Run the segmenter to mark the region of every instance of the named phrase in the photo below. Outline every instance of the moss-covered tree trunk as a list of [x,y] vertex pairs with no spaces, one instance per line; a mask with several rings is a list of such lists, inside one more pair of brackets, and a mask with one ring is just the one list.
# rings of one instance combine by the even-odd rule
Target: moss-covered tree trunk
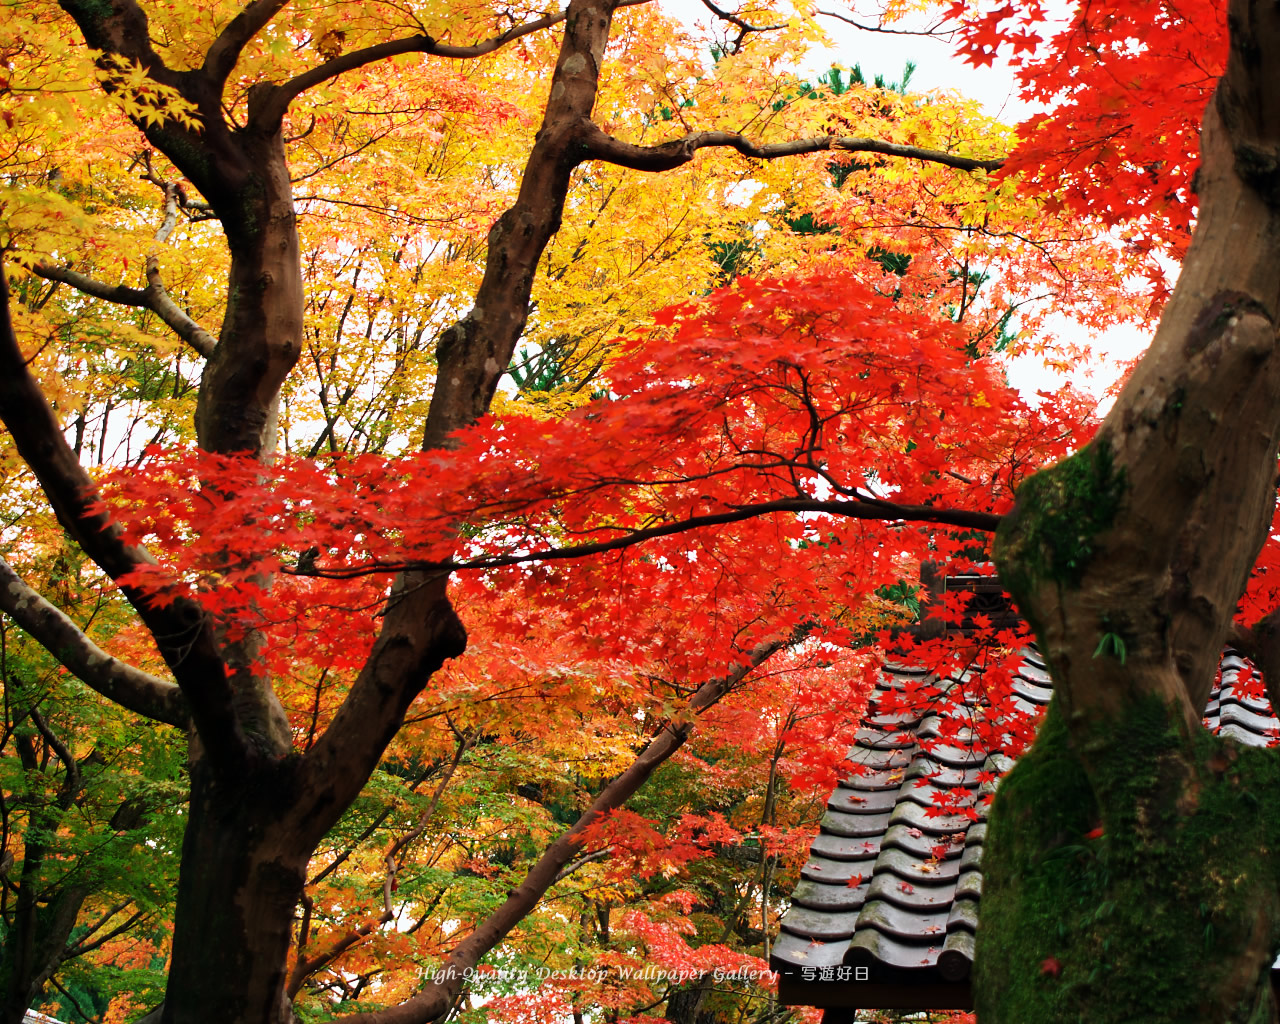
[[1280,307],[1280,62],[1280,8],[1260,0],[1231,0],[1229,65],[1203,120],[1198,226],[1179,283],[1148,352],[1090,447],[1026,484],[996,539],[996,561],[1003,579],[1034,628],[1054,679],[1056,698],[1036,746],[1006,780],[993,806],[976,965],[977,1010],[983,1024],[1064,1021],[1276,1021],[1268,974],[1280,939],[1280,751],[1243,750],[1205,734],[1200,722],[1234,610],[1272,520],[1280,436],[1280,363],[1276,325]]

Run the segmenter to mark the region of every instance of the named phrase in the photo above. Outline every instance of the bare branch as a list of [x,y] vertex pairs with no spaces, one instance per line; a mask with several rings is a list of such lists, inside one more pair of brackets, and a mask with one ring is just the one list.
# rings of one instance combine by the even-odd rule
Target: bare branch
[[58,805],[64,810],[70,807],[79,791],[82,777],[79,764],[66,745],[54,732],[36,707],[32,707],[28,714],[47,744],[51,747],[63,765],[66,774],[58,796]]
[[607,847],[582,856],[563,867],[557,874],[554,881],[558,882],[571,875],[588,864],[606,858],[612,851],[612,847]]
[[110,920],[123,911],[133,902],[133,898],[128,898],[110,907],[92,924],[85,926],[85,931],[78,941],[73,945],[68,946],[64,952],[64,959],[69,958],[68,954],[70,950],[79,949],[82,943],[95,933],[108,924]]
[[123,285],[113,286],[68,268],[58,267],[47,264],[36,264],[32,269],[36,275],[48,280],[67,284],[88,295],[121,305],[143,308],[148,308],[148,300],[145,290],[133,288]]
[[416,35],[409,37],[382,42],[337,56],[295,77],[284,84],[265,89],[251,97],[249,123],[263,130],[274,130],[279,126],[292,101],[308,89],[344,73],[395,56],[415,52],[430,53],[436,44],[428,35]]
[[94,1020],[93,1016],[85,1009],[75,995],[70,992],[60,983],[56,977],[50,977],[49,981],[70,1004],[81,1017],[86,1020]]
[[139,922],[149,916],[150,912],[144,909],[136,911],[123,922],[92,941],[82,945],[83,939],[89,935],[82,937],[81,941],[67,948],[59,958],[62,962],[79,957],[100,947],[112,939],[126,932]]
[[92,689],[126,708],[153,719],[184,728],[188,720],[186,702],[177,686],[108,655],[83,633],[70,618],[22,580],[7,562],[0,558],[0,607],[19,625]]
[[982,159],[867,137],[820,136],[777,143],[757,144],[738,133],[715,131],[698,132],[670,142],[650,147],[638,146],[620,141],[592,124],[586,130],[585,142],[589,157],[636,170],[655,172],[669,170],[691,161],[698,150],[706,148],[731,148],[750,158],[768,160],[828,151],[865,152],[935,163],[965,171],[996,171],[1004,164],[1003,159]]
[[838,12],[819,9],[814,13],[842,21],[860,30],[865,31],[886,34],[930,37],[944,39],[949,39],[955,30],[942,28],[944,21],[941,20],[933,26],[920,30],[893,29],[882,26],[863,23]]
[[155,254],[147,256],[146,271],[149,284],[147,289],[137,289],[122,285],[113,286],[70,269],[39,263],[31,269],[37,276],[69,285],[90,296],[121,305],[147,309],[153,312],[196,352],[205,357],[211,356],[216,340],[178,306],[167,293],[160,277],[158,258]]
[[345,933],[324,950],[312,957],[299,957],[291,974],[285,993],[291,998],[297,995],[306,979],[331,963],[348,950],[359,943],[394,918],[394,913],[389,909],[385,909],[380,915]]
[[393,842],[384,857],[389,869],[389,878],[393,878],[403,865],[403,852],[405,848],[423,834],[433,817],[441,799],[466,753],[477,743],[478,735],[468,735],[460,738],[451,761],[446,767],[442,778],[415,824],[410,831]]
[[991,532],[997,529],[1003,517],[994,513],[919,505],[901,505],[878,499],[845,501],[810,499],[780,499],[775,501],[736,507],[728,511],[697,516],[629,532],[609,540],[523,553],[429,562],[407,560],[403,562],[372,562],[350,567],[312,568],[305,571],[282,569],[285,573],[344,579],[385,572],[413,570],[452,571],[495,568],[537,561],[569,560],[621,550],[657,538],[776,513],[825,513],[840,517],[895,522],[929,522]]
[[[148,282],[147,289],[136,289],[122,285],[112,286],[70,269],[40,263],[33,268],[34,273],[45,279],[65,283],[90,296],[121,305],[147,309],[153,312],[196,352],[205,357],[211,356],[217,340],[173,301],[166,289],[161,278],[158,253],[153,250],[146,258],[145,272]],[[160,183],[165,193],[165,218],[153,237],[157,243],[164,244],[176,225],[180,196],[176,185]]]
[[[147,257],[145,270],[148,286],[145,293],[148,300],[148,307],[160,317],[173,331],[196,351],[207,358],[212,356],[216,343],[214,337],[202,328],[173,301],[164,285],[161,277],[158,252],[153,250]],[[164,184],[166,218],[154,236],[157,244],[164,244],[176,225],[179,205],[179,188],[173,184]]]
[[408,833],[393,842],[383,857],[387,870],[383,888],[384,910],[381,915],[348,932],[323,951],[310,957],[300,954],[287,982],[286,993],[291,999],[300,991],[308,978],[337,959],[341,954],[375,931],[378,927],[391,921],[395,916],[392,900],[396,875],[403,866],[403,850],[424,832],[465,753],[474,745],[477,737],[465,737],[457,744],[453,758],[445,769],[443,777],[414,826]]

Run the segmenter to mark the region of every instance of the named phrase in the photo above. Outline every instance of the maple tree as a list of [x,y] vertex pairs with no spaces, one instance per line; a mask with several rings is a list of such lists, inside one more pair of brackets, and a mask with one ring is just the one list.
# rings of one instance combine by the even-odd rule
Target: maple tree
[[[5,737],[46,776],[44,801],[102,830],[109,793],[80,794],[105,716],[121,750],[138,743],[119,710],[187,731],[189,787],[161,1020],[283,1021],[302,1014],[384,1024],[441,1018],[476,993],[509,1021],[601,1008],[615,1017],[702,1012],[706,985],[659,988],[620,970],[654,962],[682,978],[760,965],[787,866],[804,847],[804,805],[832,781],[875,663],[859,644],[894,617],[892,595],[921,559],[973,559],[978,535],[999,528],[999,566],[1045,645],[1077,748],[1127,714],[1115,695],[1153,690],[1192,709],[1162,753],[1192,804],[1226,755],[1192,751],[1200,694],[1271,516],[1261,497],[1275,465],[1274,428],[1246,462],[1241,392],[1267,388],[1262,344],[1231,347],[1231,332],[1271,308],[1267,209],[1256,195],[1272,125],[1252,122],[1245,179],[1210,144],[1197,182],[1202,236],[1243,222],[1213,191],[1234,189],[1258,241],[1217,257],[1188,246],[1195,123],[1227,58],[1221,8],[1146,17],[1122,5],[1090,6],[1041,54],[1040,6],[947,5],[973,58],[1012,42],[1028,85],[1060,105],[1015,139],[959,100],[841,82],[810,86],[785,70],[816,31],[805,11],[728,11],[717,59],[649,5],[573,0],[561,13],[466,7],[100,4],[68,2],[21,5],[4,27],[6,166],[0,408],[8,433],[4,467],[27,532],[10,541],[1,604],[11,619],[94,692],[82,720],[15,703]],[[1104,925],[1046,949],[1071,911],[1021,899],[1020,866],[1061,814],[1103,821],[1116,902],[1151,906],[1161,835],[1127,839],[1132,807],[1017,795],[1063,733],[1047,729],[993,814],[1017,826],[988,886],[978,994],[992,1020],[1055,1019]],[[1083,445],[1099,427],[1069,389],[1031,407],[1006,386],[999,358],[1011,312],[1046,347],[1048,309],[1078,309],[1099,326],[1140,312],[1120,288],[1125,273],[1148,273],[1160,302],[1162,252],[1187,259],[1155,344],[1094,441],[1046,478],[1031,474]],[[1190,992],[1198,1008],[1267,999],[1262,956],[1215,893],[1205,893],[1205,949],[1243,967]],[[48,567],[62,546],[88,557],[130,605],[86,626]],[[1155,396],[1208,438],[1130,450],[1131,407]],[[1272,38],[1242,2],[1227,111],[1268,109],[1246,42]],[[736,900],[718,905],[724,879],[698,881],[710,851],[744,851]],[[1256,526],[1206,540],[1249,479]],[[35,865],[50,826],[26,811],[14,848]],[[556,983],[504,987],[503,963],[557,970]],[[6,992],[5,1015],[18,1018],[49,960]],[[133,926],[110,902],[80,915],[104,930]],[[1100,71],[1067,87],[1062,70],[1082,47]],[[1270,620],[1238,635],[1267,667]],[[1176,83],[1178,102],[1131,103],[1153,81]],[[1027,956],[1061,962],[1061,989],[1024,968]],[[1104,756],[1063,754],[1110,781]],[[1123,642],[1095,660],[1099,629]],[[1248,609],[1270,607],[1261,574]],[[1167,603],[1138,622],[1147,593]],[[149,1007],[117,999],[115,1017]]]

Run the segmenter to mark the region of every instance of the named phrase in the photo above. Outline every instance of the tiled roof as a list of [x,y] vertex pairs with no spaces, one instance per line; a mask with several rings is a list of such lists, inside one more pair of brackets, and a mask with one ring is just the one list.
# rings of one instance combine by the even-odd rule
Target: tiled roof
[[[982,885],[980,865],[986,830],[986,794],[995,784],[978,779],[1002,775],[1013,762],[990,751],[967,725],[983,709],[972,701],[942,711],[880,713],[880,707],[902,707],[893,695],[924,679],[924,670],[903,664],[887,664],[848,757],[858,769],[834,790],[772,951],[771,965],[780,975],[780,997],[785,1004],[835,1007],[968,1009],[971,1005],[969,985]],[[1263,746],[1274,743],[1280,727],[1265,698],[1248,697],[1236,680],[1244,661],[1229,651],[1206,711],[1206,727],[1248,745]],[[1024,650],[1012,684],[1019,708],[1029,714],[1047,704],[1053,691],[1045,665],[1033,649]],[[928,815],[938,790],[969,789],[976,820],[964,814]],[[962,718],[958,732],[943,734],[944,716]],[[827,1020],[850,1019],[833,1012]]]

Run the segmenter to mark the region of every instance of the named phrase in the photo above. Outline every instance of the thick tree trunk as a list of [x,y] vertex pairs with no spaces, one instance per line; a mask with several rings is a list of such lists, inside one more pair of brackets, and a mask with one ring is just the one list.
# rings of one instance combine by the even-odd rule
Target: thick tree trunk
[[1280,754],[1244,749],[1205,734],[1200,722],[1232,615],[1272,520],[1280,429],[1280,355],[1275,341],[1280,292],[1280,69],[1261,60],[1280,43],[1280,15],[1274,5],[1236,0],[1230,10],[1232,45],[1229,69],[1205,115],[1199,183],[1200,220],[1178,284],[1149,351],[1091,446],[1027,483],[997,537],[995,554],[1001,577],[1035,630],[1055,681],[1055,701],[1035,747],[1003,784],[993,807],[976,962],[977,1010],[984,1024],[1030,1021],[1275,1021],[1268,971],[1280,940]]
[[[242,758],[235,765],[212,765],[195,733],[190,742],[191,804],[184,840],[175,918],[172,959],[162,1017],[164,1024],[191,1024],[212,1020],[261,1024],[286,1024],[293,1019],[285,985],[295,909],[303,890],[306,866],[317,837],[288,828],[303,799],[286,716],[257,660],[261,640],[253,634],[230,644],[215,623],[228,678]],[[238,138],[245,167],[233,217],[222,211],[231,253],[228,305],[217,345],[205,365],[196,413],[197,439],[204,450],[222,453],[245,453],[268,460],[275,451],[279,389],[300,352],[304,296],[292,192],[279,128],[265,135],[249,130]]]
[[704,980],[675,990],[668,995],[665,1008],[664,1019],[672,1024],[729,1024],[730,1017],[716,1008],[706,1006],[713,987],[710,980]]
[[300,846],[285,826],[298,796],[289,771],[278,768],[248,774],[236,783],[214,779],[198,765],[193,772],[189,820],[185,831],[170,970],[162,1019],[165,1024],[202,1024],[209,1021],[251,1021],[257,1024],[290,1024],[293,1017],[284,989],[295,907],[302,893],[310,850]]

